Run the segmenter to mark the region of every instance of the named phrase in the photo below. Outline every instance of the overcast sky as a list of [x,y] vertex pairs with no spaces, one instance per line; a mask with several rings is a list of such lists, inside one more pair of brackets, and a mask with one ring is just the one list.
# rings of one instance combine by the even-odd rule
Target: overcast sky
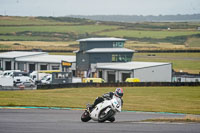
[[200,14],[200,0],[0,0],[0,15],[23,16],[55,16],[78,15],[161,15],[165,15],[188,14]]

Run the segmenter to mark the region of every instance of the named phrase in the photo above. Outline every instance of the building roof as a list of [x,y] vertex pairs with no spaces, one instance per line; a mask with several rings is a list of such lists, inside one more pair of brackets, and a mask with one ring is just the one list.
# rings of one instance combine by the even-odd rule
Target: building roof
[[117,38],[111,37],[109,38],[89,38],[77,40],[77,41],[81,42],[85,42],[92,41],[90,42],[95,41],[126,41],[126,39]]
[[120,70],[130,70],[128,71],[132,70],[144,68],[156,66],[166,65],[168,64],[172,64],[170,63],[162,63],[158,62],[160,63],[156,62],[128,62],[124,63],[97,63],[97,67],[95,68],[100,69],[105,69]]
[[72,56],[58,55],[41,55],[39,56],[33,56],[20,58],[16,59],[16,61],[27,62],[37,62],[52,63],[61,63],[61,61],[74,62],[76,61],[76,56]]
[[120,52],[124,53],[129,52],[134,52],[136,51],[125,48],[95,48],[93,49],[87,50],[86,53],[106,53],[115,52],[120,53],[118,52],[122,53]]
[[16,58],[30,56],[37,55],[48,54],[45,52],[32,52],[18,51],[10,51],[12,52],[8,52],[0,53],[0,58],[8,58],[6,59],[10,58],[8,59],[12,58]]

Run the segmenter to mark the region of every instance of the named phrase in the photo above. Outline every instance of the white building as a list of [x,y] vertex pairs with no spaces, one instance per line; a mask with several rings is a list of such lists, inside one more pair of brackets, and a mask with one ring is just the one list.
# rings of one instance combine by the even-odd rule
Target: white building
[[0,66],[2,69],[3,70],[20,70],[29,72],[43,70],[60,70],[62,69],[61,62],[64,61],[72,63],[72,70],[75,70],[75,65],[76,57],[74,56],[56,55],[48,55],[48,53],[46,52],[27,52],[14,51],[10,52],[0,53]]
[[124,63],[97,63],[95,67],[95,65],[93,65],[93,68],[96,68],[97,72],[97,77],[101,77],[102,78],[107,82],[124,82],[126,78],[139,78],[141,82],[171,82],[172,80],[172,65],[171,63],[167,63],[149,62],[128,62]]
[[3,70],[15,70],[16,68],[16,59],[24,57],[35,56],[47,54],[49,53],[43,52],[25,52],[17,51],[14,51],[10,52],[0,53],[0,68]]

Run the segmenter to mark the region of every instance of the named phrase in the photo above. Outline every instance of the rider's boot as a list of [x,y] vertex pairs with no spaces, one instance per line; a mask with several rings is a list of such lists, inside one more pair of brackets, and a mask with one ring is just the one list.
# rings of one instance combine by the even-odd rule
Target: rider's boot
[[108,121],[113,122],[115,121],[115,117],[110,117],[112,118],[108,119]]
[[93,106],[92,104],[87,104],[87,108],[89,111],[90,113],[92,111],[94,107]]

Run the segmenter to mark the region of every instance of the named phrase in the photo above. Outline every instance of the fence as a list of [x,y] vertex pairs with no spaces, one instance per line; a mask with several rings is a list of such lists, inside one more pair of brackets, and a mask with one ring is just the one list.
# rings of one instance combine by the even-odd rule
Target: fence
[[139,82],[135,83],[76,83],[60,84],[55,84],[43,85],[39,85],[38,84],[37,89],[47,89],[64,88],[71,88],[88,87],[132,87],[137,86],[137,87],[141,86],[140,87],[144,86],[148,87],[146,86],[200,86],[200,82]]

